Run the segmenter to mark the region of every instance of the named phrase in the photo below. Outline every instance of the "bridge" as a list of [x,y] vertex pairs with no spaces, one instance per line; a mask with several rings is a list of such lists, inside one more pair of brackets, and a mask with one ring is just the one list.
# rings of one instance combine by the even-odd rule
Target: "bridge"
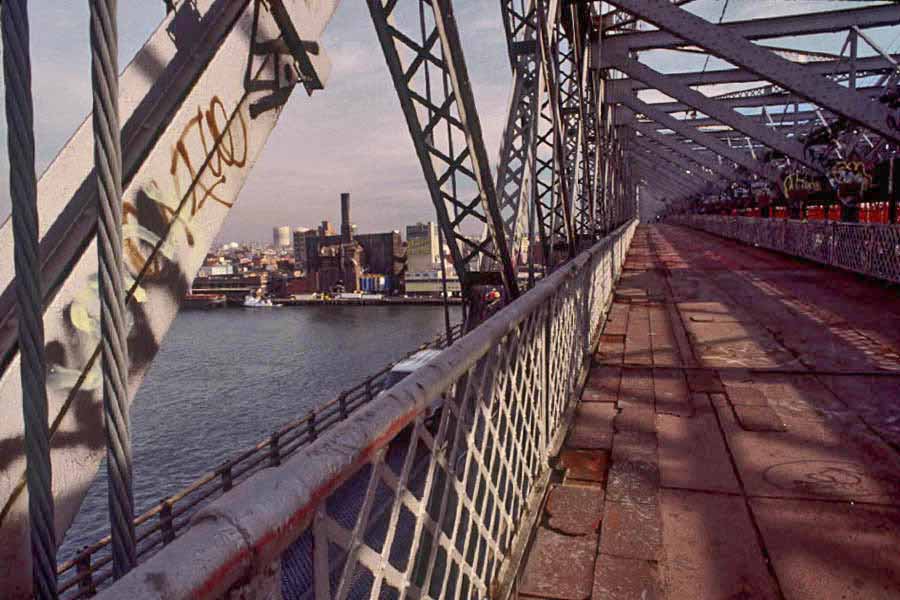
[[[498,161],[488,155],[455,9],[464,0],[365,0],[451,262],[463,288],[465,322],[436,343],[443,350],[425,366],[388,390],[379,372],[311,415],[285,415],[285,426],[155,507],[134,506],[128,410],[183,297],[287,103],[299,85],[308,94],[328,94],[330,64],[322,36],[339,3],[335,0],[167,0],[161,25],[122,72],[118,69],[116,0],[89,0],[94,109],[39,180],[36,176],[27,0],[5,0],[1,7],[12,214],[0,227],[0,584],[3,598],[445,598],[895,598],[900,596],[900,372],[900,229],[898,225],[900,70],[891,49],[900,31],[900,4],[869,1],[807,10],[787,2],[773,15],[748,2],[732,1],[742,20],[725,19],[729,4],[686,0],[499,0],[513,82]],[[56,552],[105,457],[111,535],[62,562]]]

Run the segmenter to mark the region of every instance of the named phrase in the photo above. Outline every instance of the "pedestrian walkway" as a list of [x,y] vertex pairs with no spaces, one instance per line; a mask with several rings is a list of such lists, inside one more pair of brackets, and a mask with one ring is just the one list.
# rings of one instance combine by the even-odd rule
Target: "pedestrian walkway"
[[719,600],[780,599],[803,600],[900,598],[900,295],[894,288],[689,229],[663,225],[638,228],[591,371],[563,449],[555,459],[554,478],[517,586],[519,598]]

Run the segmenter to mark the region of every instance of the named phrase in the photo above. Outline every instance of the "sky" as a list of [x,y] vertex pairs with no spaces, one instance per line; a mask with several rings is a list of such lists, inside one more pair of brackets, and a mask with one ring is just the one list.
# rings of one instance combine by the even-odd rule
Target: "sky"
[[[313,226],[323,219],[339,222],[339,193],[351,192],[353,200],[353,219],[361,232],[403,230],[406,224],[433,219],[434,212],[368,11],[363,0],[343,0],[321,42],[332,60],[332,71],[326,89],[308,97],[301,89],[293,95],[218,238],[223,241],[271,240],[272,226]],[[91,107],[87,0],[42,0],[29,3],[31,25],[38,173],[42,172],[89,112]],[[496,161],[508,101],[511,77],[502,30],[499,2],[492,0],[455,0],[457,19],[489,155]],[[119,0],[120,66],[124,67],[164,17],[163,0]],[[782,0],[730,0],[725,21],[771,15],[857,7],[878,2]],[[651,57],[655,67],[670,72],[703,68],[703,59],[669,52]],[[5,221],[9,212],[5,117],[0,120],[0,218]],[[722,11],[723,0],[698,0],[687,7],[714,22]],[[806,43],[812,48],[840,50],[840,42],[823,35]],[[886,47],[893,45],[896,52],[898,31],[873,31],[873,36]],[[708,69],[722,68],[728,65],[713,59]]]

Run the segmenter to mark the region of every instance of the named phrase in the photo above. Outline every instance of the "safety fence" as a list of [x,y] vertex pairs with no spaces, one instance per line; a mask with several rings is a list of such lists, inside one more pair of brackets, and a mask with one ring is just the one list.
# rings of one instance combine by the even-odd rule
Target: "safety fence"
[[669,221],[732,239],[858,273],[894,283],[900,283],[900,226],[826,221],[805,221],[729,216],[697,215],[682,215],[668,219]]
[[304,449],[302,454],[253,476],[252,480],[194,514],[190,529],[155,556],[102,592],[100,598],[152,597],[189,598],[245,597],[250,598],[455,598],[498,597],[508,592],[532,526],[531,518],[546,489],[549,473],[548,459],[563,440],[567,411],[574,405],[576,388],[587,374],[591,354],[636,225],[633,221],[623,226],[542,280],[532,289]]
[[[175,494],[168,497],[134,519],[138,547],[138,559],[141,563],[177,538],[190,524],[191,518],[197,511],[264,468],[276,466],[305,447],[360,408],[373,400],[384,388],[386,379],[396,361],[302,417],[285,424],[259,443],[235,456]],[[84,548],[58,566],[60,597],[69,600],[96,595],[98,589],[112,582],[113,574],[109,535]],[[446,333],[408,353],[404,358],[426,348],[443,349],[448,346]],[[450,331],[451,341],[460,337],[462,325],[457,323]]]

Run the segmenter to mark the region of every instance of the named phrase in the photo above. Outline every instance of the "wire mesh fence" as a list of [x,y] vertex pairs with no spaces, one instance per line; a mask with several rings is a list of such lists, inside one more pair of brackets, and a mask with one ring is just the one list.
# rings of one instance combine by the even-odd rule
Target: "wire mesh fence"
[[[143,562],[177,538],[190,524],[191,517],[201,508],[243,482],[253,474],[267,467],[277,466],[372,400],[383,390],[389,373],[396,363],[392,363],[336,397],[306,414],[284,425],[254,446],[246,449],[199,478],[182,490],[164,499],[135,518],[139,562]],[[110,551],[109,535],[84,548],[70,559],[58,565],[58,592],[63,599],[85,598],[96,594],[97,590],[112,582],[112,557]],[[407,357],[425,348],[444,348],[448,346],[446,333],[408,353]],[[457,323],[451,330],[452,340],[460,337],[462,325]]]
[[670,222],[684,225],[728,238],[862,274],[893,283],[900,283],[900,226],[895,225],[820,221],[802,221],[732,216],[698,215],[683,215],[670,218]]

